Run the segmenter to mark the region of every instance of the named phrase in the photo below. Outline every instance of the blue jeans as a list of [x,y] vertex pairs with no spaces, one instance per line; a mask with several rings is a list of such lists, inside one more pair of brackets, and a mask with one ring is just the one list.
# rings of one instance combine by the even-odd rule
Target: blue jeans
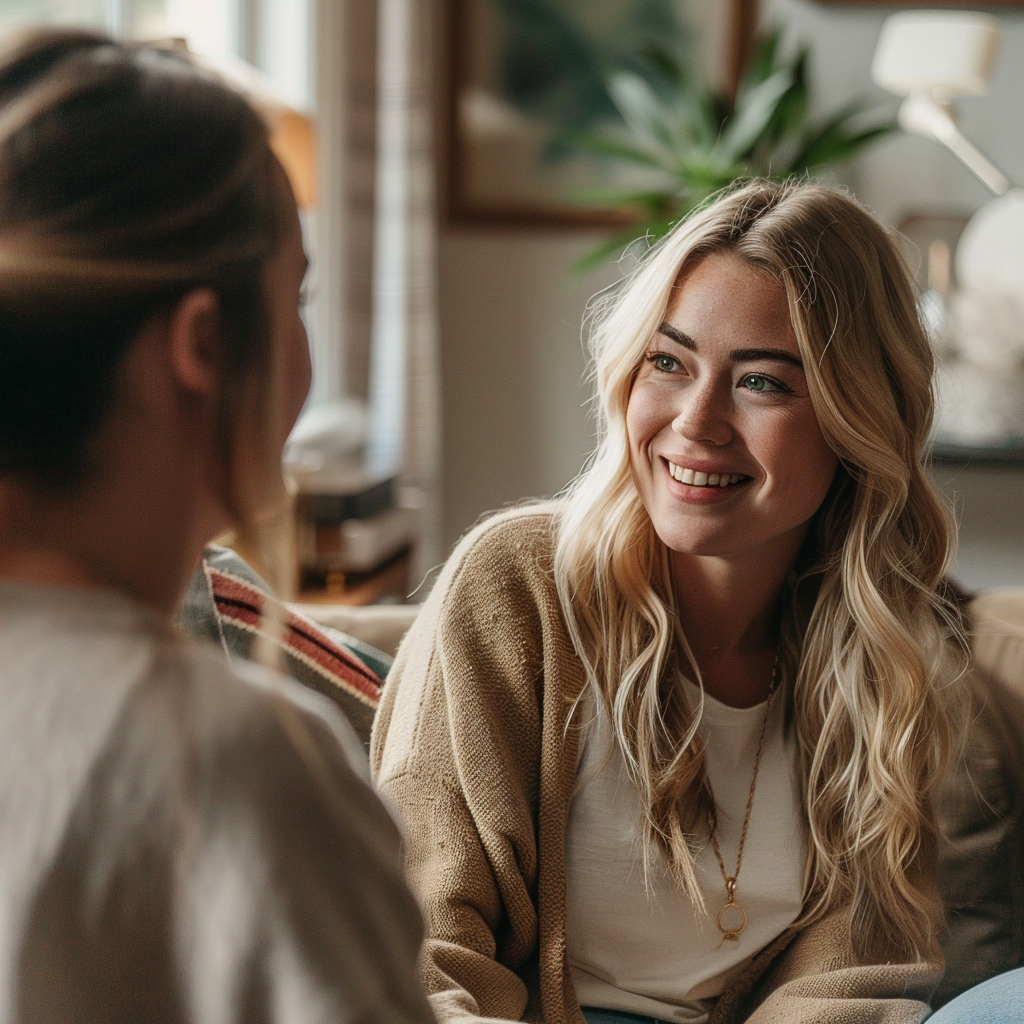
[[1020,1024],[1024,1019],[1024,967],[994,977],[966,991],[941,1008],[928,1019],[928,1024]]

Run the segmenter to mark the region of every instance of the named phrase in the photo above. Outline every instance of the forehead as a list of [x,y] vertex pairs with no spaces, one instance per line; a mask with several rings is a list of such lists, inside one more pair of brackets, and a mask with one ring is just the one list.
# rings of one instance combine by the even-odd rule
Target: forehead
[[732,347],[753,347],[745,343],[756,340],[759,348],[770,340],[771,347],[784,348],[798,354],[797,340],[792,327],[785,288],[781,283],[734,253],[717,253],[703,258],[681,276],[673,290],[665,317],[666,322],[689,336],[698,346],[720,344]]

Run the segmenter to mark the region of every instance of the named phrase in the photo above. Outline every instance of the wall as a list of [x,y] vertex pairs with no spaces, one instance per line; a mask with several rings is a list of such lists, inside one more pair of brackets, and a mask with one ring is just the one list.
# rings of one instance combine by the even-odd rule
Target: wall
[[[573,282],[566,279],[573,262],[594,242],[592,237],[569,234],[519,233],[447,229],[442,232],[440,253],[444,444],[444,540],[449,545],[484,512],[521,497],[554,493],[578,471],[590,446],[580,324],[587,296],[613,278],[612,271]],[[1017,526],[1017,510],[1024,507],[1024,471],[975,468],[937,469],[935,477],[957,507],[963,540],[955,574],[969,587],[1024,583],[1024,526]],[[895,224],[909,210],[972,212],[988,198],[985,191],[953,157],[927,141],[900,135],[881,144],[843,174],[850,186],[885,219]],[[893,111],[896,101],[870,85],[869,66],[885,10],[823,7],[801,0],[761,0],[764,21],[783,20],[793,35],[813,44],[813,80],[820,108],[827,111],[857,95],[866,95]],[[990,96],[961,103],[963,130],[1014,180],[1024,181],[1024,127],[1018,114],[1024,90],[1024,14],[1001,15],[1003,43]]]
[[572,266],[601,236],[573,233],[505,233],[465,229],[444,231],[440,241],[440,294],[443,443],[443,538],[449,547],[482,513],[522,498],[556,493],[577,473],[592,445],[592,432],[587,410],[586,361],[581,340],[581,324],[586,302],[592,293],[615,278],[611,271],[580,277],[572,275]]

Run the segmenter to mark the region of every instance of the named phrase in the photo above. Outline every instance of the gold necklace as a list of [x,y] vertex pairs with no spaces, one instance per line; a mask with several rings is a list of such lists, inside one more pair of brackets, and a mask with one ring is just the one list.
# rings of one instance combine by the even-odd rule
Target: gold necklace
[[722,942],[731,941],[736,942],[748,923],[747,913],[736,900],[736,890],[752,809],[768,719],[777,684],[779,660],[779,654],[777,650],[773,668],[764,718],[762,723],[737,854],[736,870],[733,875],[728,875],[721,852],[715,829],[709,817],[709,827],[712,847],[725,883],[727,900],[718,913],[716,923],[723,936]]

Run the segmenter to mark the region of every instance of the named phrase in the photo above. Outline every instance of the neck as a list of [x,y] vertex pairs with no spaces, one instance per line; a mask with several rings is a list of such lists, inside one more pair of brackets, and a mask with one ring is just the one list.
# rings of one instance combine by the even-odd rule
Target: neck
[[146,605],[164,619],[170,619],[206,540],[219,531],[220,523],[211,523],[158,486],[152,488],[166,503],[160,513],[126,497],[121,486],[106,486],[103,481],[69,495],[53,495],[23,482],[0,480],[0,578],[37,585],[118,590]]
[[674,551],[671,556],[677,609],[681,626],[695,659],[706,692],[727,705],[746,708],[767,699],[778,644],[781,601],[786,579],[803,537],[790,544],[769,551],[745,552],[742,557],[699,556]]
[[58,586],[80,588],[104,587],[106,583],[102,576],[96,573],[90,565],[68,552],[32,546],[7,543],[0,545],[0,579],[43,586]]

